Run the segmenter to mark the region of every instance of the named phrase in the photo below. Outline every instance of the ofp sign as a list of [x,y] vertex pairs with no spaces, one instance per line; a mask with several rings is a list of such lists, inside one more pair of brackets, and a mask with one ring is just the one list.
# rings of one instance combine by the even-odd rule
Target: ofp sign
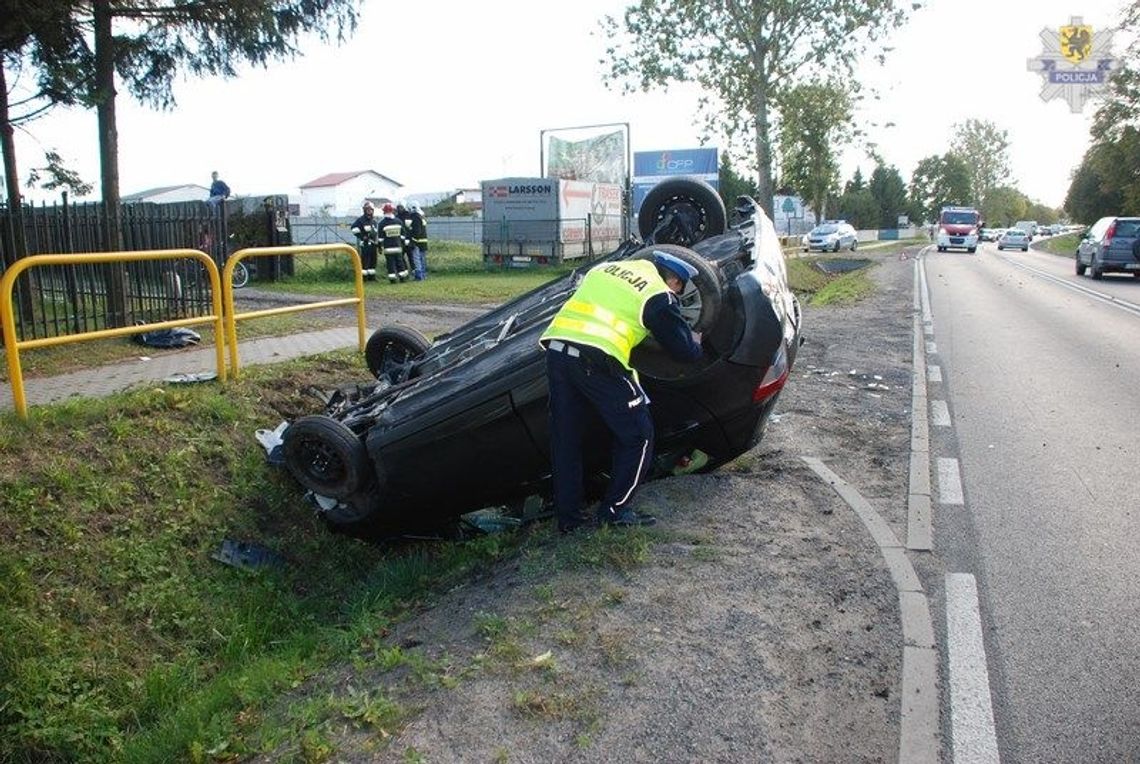
[[648,191],[664,177],[679,175],[698,178],[707,182],[715,188],[718,186],[719,171],[718,148],[700,148],[634,152],[633,162],[634,166],[632,189],[633,213],[637,213]]

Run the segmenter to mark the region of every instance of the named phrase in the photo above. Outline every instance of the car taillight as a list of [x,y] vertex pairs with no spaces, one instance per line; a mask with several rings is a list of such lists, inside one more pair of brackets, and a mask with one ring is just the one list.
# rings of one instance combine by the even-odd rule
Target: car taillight
[[1115,234],[1116,228],[1116,221],[1113,221],[1108,228],[1105,234],[1104,241],[1105,246],[1109,245]]
[[781,390],[788,378],[789,370],[786,346],[782,344],[773,361],[763,378],[753,392],[752,399],[754,403],[761,403]]

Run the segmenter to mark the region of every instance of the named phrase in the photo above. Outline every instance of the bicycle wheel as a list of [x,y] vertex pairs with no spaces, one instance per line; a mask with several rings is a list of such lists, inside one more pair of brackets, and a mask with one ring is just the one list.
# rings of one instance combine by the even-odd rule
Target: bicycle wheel
[[246,264],[238,260],[235,264],[232,274],[231,284],[234,289],[239,289],[245,287],[249,281],[249,272]]

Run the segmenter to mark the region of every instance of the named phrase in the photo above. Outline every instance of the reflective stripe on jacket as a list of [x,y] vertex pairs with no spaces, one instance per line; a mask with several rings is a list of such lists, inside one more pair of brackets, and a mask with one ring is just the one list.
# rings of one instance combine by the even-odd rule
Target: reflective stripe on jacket
[[383,238],[381,245],[383,253],[388,254],[397,254],[403,252],[405,227],[402,221],[394,217],[387,216],[380,221],[380,230]]
[[630,369],[630,353],[649,333],[642,319],[645,303],[653,296],[668,291],[668,287],[658,273],[655,265],[647,260],[632,260],[599,265],[589,271],[575,292],[554,317],[540,340],[560,339],[597,348],[620,361],[625,368]]

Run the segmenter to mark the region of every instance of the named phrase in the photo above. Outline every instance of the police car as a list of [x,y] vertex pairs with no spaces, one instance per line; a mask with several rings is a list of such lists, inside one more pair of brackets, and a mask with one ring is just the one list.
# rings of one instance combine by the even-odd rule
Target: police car
[[[641,239],[633,238],[602,259],[538,288],[432,341],[406,326],[380,327],[367,342],[365,360],[370,376],[331,395],[323,412],[298,418],[284,429],[282,449],[286,466],[335,530],[374,538],[442,526],[471,511],[487,507],[519,507],[531,497],[549,498],[551,470],[544,352],[537,340],[588,269],[666,251],[690,263],[697,271],[680,297],[686,322],[703,334],[703,358],[692,364],[675,362],[650,337],[635,348],[631,361],[649,397],[655,428],[655,456],[648,480],[666,476],[698,454],[705,470],[713,470],[757,445],[795,361],[801,335],[801,309],[789,286],[779,239],[769,218],[751,197],[737,199],[734,225],[726,225],[726,209],[713,188],[694,178],[670,178],[650,189],[638,216]],[[588,422],[585,482],[600,492],[609,464],[608,434],[599,422]]]

